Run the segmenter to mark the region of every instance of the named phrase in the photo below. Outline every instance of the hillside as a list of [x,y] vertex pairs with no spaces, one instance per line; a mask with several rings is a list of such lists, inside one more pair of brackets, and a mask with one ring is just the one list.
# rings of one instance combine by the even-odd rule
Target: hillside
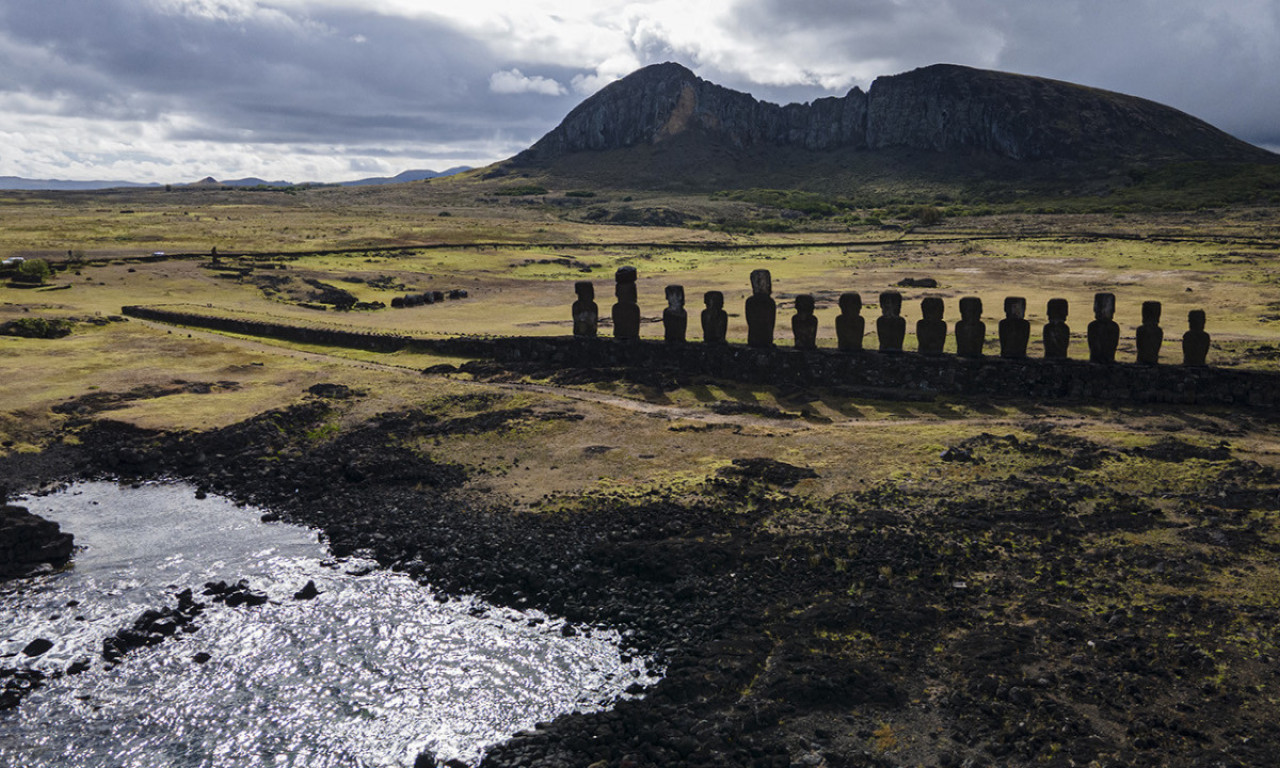
[[974,177],[990,174],[1018,177],[1085,177],[1126,167],[1185,162],[1274,164],[1280,157],[1239,140],[1183,112],[1143,99],[1048,79],[941,64],[875,80],[867,92],[855,88],[843,97],[779,106],[703,80],[681,65],[669,63],[646,67],[610,85],[580,104],[552,131],[510,161],[507,167],[584,178],[623,172],[645,185],[692,187],[758,185],[794,173],[805,176],[847,173],[937,178]]

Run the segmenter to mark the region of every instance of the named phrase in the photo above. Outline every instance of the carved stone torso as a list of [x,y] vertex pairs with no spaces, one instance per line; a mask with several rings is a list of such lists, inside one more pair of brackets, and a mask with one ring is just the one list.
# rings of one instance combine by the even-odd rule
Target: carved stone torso
[[1001,350],[1000,354],[1002,358],[1015,359],[1025,358],[1030,337],[1030,324],[1026,319],[1006,317],[999,322],[998,329]]

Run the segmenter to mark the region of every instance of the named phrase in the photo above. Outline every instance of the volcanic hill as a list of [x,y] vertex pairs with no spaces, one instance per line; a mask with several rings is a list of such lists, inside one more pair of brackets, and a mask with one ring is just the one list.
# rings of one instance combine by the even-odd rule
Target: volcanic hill
[[1152,101],[1055,80],[941,64],[876,79],[866,92],[856,87],[846,95],[781,106],[703,80],[682,65],[669,63],[647,66],[606,87],[577,106],[557,127],[507,164],[512,169],[538,169],[555,174],[590,177],[611,171],[631,175],[633,183],[700,187],[728,182],[744,173],[768,175],[793,170],[806,174],[821,166],[832,172],[843,166],[890,166],[907,173],[940,174],[981,167],[1007,176],[1079,174],[1083,168],[1109,170],[1174,162],[1277,163],[1280,156],[1243,142],[1194,117]]

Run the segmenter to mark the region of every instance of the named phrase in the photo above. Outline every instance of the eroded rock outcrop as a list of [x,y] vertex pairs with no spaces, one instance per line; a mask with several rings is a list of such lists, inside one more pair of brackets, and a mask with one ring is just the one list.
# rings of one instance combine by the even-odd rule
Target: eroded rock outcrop
[[0,578],[26,575],[44,565],[58,566],[67,562],[73,552],[73,536],[60,530],[59,525],[29,512],[26,508],[5,504],[0,507]]
[[871,150],[901,148],[964,153],[985,152],[1015,160],[1184,159],[1274,162],[1277,156],[1236,139],[1202,121],[1170,107],[1144,99],[1049,79],[942,64],[876,79],[867,92],[855,87],[845,96],[781,106],[705,81],[680,64],[666,63],[646,67],[606,87],[573,109],[560,125],[515,158],[517,164],[540,164],[570,153],[656,144],[695,131],[732,148],[780,146],[817,150],[848,148]]

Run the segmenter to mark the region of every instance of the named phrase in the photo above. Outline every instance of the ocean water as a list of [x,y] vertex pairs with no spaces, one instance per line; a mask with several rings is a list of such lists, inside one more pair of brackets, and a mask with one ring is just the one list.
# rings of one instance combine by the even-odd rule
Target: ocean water
[[[562,621],[544,614],[501,609],[472,600],[439,601],[410,578],[359,560],[335,561],[310,529],[260,521],[261,512],[212,496],[198,501],[192,487],[175,483],[127,487],[97,482],[76,484],[59,493],[17,502],[75,534],[77,547],[72,566],[59,573],[0,584],[0,666],[32,667],[56,674],[80,660],[89,670],[50,681],[12,710],[0,713],[0,765],[77,767],[226,766],[244,767],[411,766],[421,751],[476,764],[489,746],[562,713],[608,708],[631,685],[657,682],[646,660],[622,654],[617,633],[598,629],[562,636]],[[130,625],[146,609],[177,605],[176,593],[187,587],[206,605],[192,633],[179,632],[158,645],[133,650],[117,665],[101,657],[103,639]],[[270,598],[266,605],[229,607],[200,594],[206,581],[243,579]],[[52,649],[33,659],[20,653],[36,637],[54,641]],[[310,579],[322,593],[309,602],[291,597]]]

